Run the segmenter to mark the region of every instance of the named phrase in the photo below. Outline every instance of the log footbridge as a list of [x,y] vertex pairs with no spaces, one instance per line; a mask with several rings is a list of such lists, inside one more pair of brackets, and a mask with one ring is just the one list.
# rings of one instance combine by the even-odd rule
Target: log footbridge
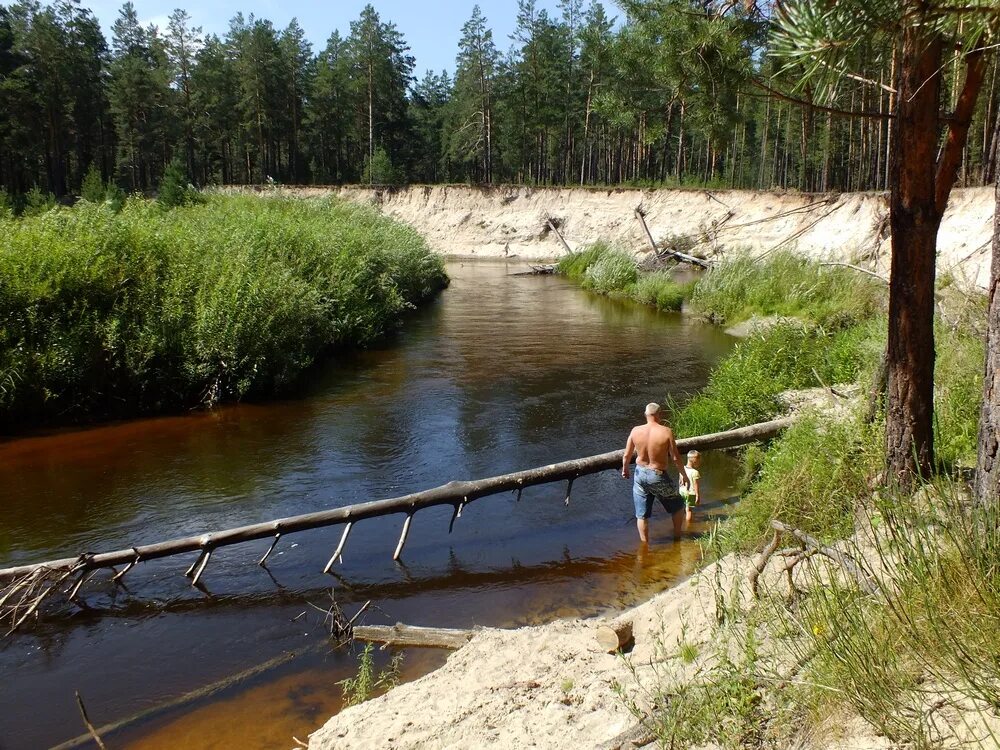
[[[367,519],[396,514],[406,514],[402,531],[393,555],[395,561],[401,557],[408,535],[412,518],[417,511],[437,506],[449,505],[454,507],[448,533],[465,508],[475,500],[509,491],[516,492],[518,501],[524,488],[561,481],[567,481],[565,504],[570,504],[573,483],[576,478],[622,467],[624,451],[619,450],[598,455],[474,481],[454,481],[439,487],[399,497],[357,504],[115,551],[95,554],[89,553],[53,561],[0,569],[0,618],[10,623],[8,635],[17,630],[38,612],[43,602],[62,591],[70,602],[77,603],[81,586],[100,569],[111,569],[116,584],[139,563],[189,553],[198,553],[185,574],[196,587],[205,572],[214,551],[224,547],[270,538],[272,542],[258,564],[263,567],[281,539],[289,534],[333,526],[344,526],[339,543],[323,569],[328,574],[343,552],[354,524]],[[772,438],[791,424],[792,418],[784,418],[734,430],[678,440],[680,452],[726,449]]]

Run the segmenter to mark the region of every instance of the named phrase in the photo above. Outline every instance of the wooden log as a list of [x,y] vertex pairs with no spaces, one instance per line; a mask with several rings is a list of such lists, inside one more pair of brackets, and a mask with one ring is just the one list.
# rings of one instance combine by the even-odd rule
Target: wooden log
[[[704,268],[709,268],[711,264],[705,260],[676,251],[669,248],[662,248],[662,251],[675,258],[680,261],[684,262]],[[659,254],[661,249],[657,247],[642,212],[637,208],[634,213],[639,220],[643,228],[654,253]]]
[[595,640],[603,653],[614,653],[626,649],[633,640],[633,626],[630,620],[621,618],[600,626],[595,633]]
[[547,223],[549,227],[556,235],[560,241],[565,250],[568,254],[572,254],[573,251],[557,228],[554,223],[551,219],[547,219]]
[[360,640],[394,646],[408,646],[457,649],[465,645],[474,635],[474,630],[412,626],[399,623],[392,626],[354,626],[353,631],[353,638]]
[[[533,486],[573,479],[607,470],[620,470],[624,451],[611,452],[478,480],[453,482],[431,489],[399,497],[361,503],[203,534],[87,556],[83,562],[79,556],[52,561],[0,569],[0,582],[13,580],[31,574],[38,569],[63,570],[75,568],[76,572],[130,563],[138,556],[145,562],[195,551],[202,552],[275,536],[340,525],[398,513],[409,514],[431,507],[450,505],[460,508],[481,498]],[[678,440],[677,445],[681,454],[690,450],[719,450],[771,439],[792,424],[793,418],[782,418],[733,430]],[[194,565],[189,574],[194,575]]]

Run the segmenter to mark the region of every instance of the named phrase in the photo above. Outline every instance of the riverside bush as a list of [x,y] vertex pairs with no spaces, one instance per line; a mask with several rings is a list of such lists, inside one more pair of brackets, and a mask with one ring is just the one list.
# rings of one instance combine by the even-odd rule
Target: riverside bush
[[784,251],[773,253],[762,261],[746,256],[736,257],[714,267],[700,278],[691,295],[691,306],[714,321],[732,323],[747,319],[755,315],[796,317],[817,323],[829,328],[841,328],[866,320],[881,311],[887,298],[885,285],[869,276],[842,267],[826,267]]
[[0,253],[0,425],[6,428],[44,421],[130,415],[272,394],[290,386],[322,353],[337,345],[369,343],[392,327],[404,311],[435,293],[447,282],[442,265],[416,233],[368,209],[339,202],[290,201],[244,197],[213,197],[206,203],[163,211],[153,202],[130,198],[121,212],[86,202],[25,220],[0,220],[5,239]]
[[681,284],[674,280],[669,272],[663,271],[659,271],[641,275],[636,282],[632,296],[637,302],[653,306],[660,310],[667,311],[680,311],[691,285]]
[[680,436],[704,434],[756,423],[772,418],[780,409],[778,397],[784,390],[817,387],[826,384],[854,382],[884,347],[883,322],[873,321],[865,325],[835,332],[799,323],[783,323],[759,332],[740,342],[712,373],[705,388],[682,408],[672,405],[675,427]]

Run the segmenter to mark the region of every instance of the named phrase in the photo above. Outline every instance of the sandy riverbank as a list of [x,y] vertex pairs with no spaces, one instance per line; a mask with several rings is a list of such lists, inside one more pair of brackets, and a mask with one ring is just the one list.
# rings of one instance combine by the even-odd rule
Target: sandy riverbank
[[[601,238],[640,254],[649,252],[649,242],[634,212],[641,207],[656,243],[679,235],[694,244],[693,252],[712,258],[742,251],[761,253],[779,247],[790,247],[812,258],[857,263],[887,274],[889,258],[888,204],[885,194],[865,193],[826,195],[725,190],[689,190],[587,189],[514,187],[416,186],[402,189],[340,188],[290,188],[279,191],[305,197],[335,194],[352,201],[377,205],[383,212],[417,229],[438,253],[462,257],[517,257],[526,261],[558,258],[565,250],[547,223],[552,219],[574,250]],[[954,189],[939,234],[939,274],[949,273],[966,286],[988,285],[994,202],[993,188]]]
[[[648,707],[658,674],[667,669],[694,674],[699,660],[686,665],[679,655],[681,644],[704,654],[716,622],[719,585],[730,596],[738,590],[749,601],[746,575],[750,560],[731,556],[623,615],[633,621],[635,647],[623,657],[600,652],[594,634],[605,619],[565,620],[531,628],[480,631],[468,645],[453,653],[444,666],[414,682],[398,687],[383,696],[339,713],[309,738],[311,750],[487,748],[545,748],[555,750],[634,748],[652,740],[641,731],[632,733],[642,744],[638,745],[622,736],[639,726],[616,687],[642,707]],[[861,721],[842,723],[795,747],[875,750],[890,746]],[[777,563],[773,563],[762,580],[781,581]]]

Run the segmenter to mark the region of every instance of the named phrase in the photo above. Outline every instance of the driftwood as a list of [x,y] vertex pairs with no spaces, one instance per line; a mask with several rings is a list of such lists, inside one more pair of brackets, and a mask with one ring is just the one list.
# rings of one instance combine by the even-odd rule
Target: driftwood
[[[259,675],[283,665],[304,654],[328,647],[325,642],[282,654],[274,658],[217,682],[202,687],[161,704],[146,708],[131,716],[102,726],[95,730],[99,735],[108,736],[127,728],[150,720],[156,717],[205,699]],[[93,747],[94,738],[88,727],[87,733],[53,747],[49,750],[76,750]]]
[[637,208],[635,214],[642,226],[648,239],[654,253],[658,255],[662,252],[680,261],[684,262],[704,268],[709,268],[711,264],[705,260],[668,248],[658,248],[654,239],[645,220],[644,215],[641,210]]
[[[452,526],[467,505],[481,498],[506,492],[521,492],[523,488],[561,481],[567,481],[566,504],[574,478],[620,468],[623,457],[623,450],[607,453],[474,481],[454,481],[436,488],[399,497],[357,504],[260,523],[110,552],[91,554],[0,570],[0,584],[7,584],[0,592],[0,617],[12,620],[11,632],[19,629],[32,615],[36,615],[43,601],[57,591],[70,577],[77,576],[70,595],[75,596],[91,571],[103,568],[115,569],[115,582],[139,563],[193,552],[199,554],[186,572],[195,586],[205,572],[214,551],[221,548],[262,539],[272,539],[271,545],[259,563],[263,565],[281,538],[289,534],[308,530],[344,525],[344,531],[337,548],[324,569],[328,573],[343,552],[351,528],[357,521],[395,514],[405,514],[409,520],[417,510],[445,505],[453,507]],[[734,430],[678,440],[679,451],[723,449],[771,439],[791,424],[791,418],[784,418]],[[401,555],[409,526],[407,521],[396,548],[395,558]],[[120,565],[126,566],[119,572],[114,568]]]
[[76,702],[82,719],[89,735],[101,750],[107,750],[106,746],[97,730],[90,720],[79,691],[75,691]]
[[[754,597],[759,598],[758,583],[760,577],[772,556],[778,554],[789,558],[789,562],[783,567],[794,595],[795,591],[791,573],[797,565],[815,555],[822,555],[835,563],[859,583],[862,589],[869,595],[876,595],[880,592],[876,582],[862,570],[852,556],[835,548],[824,545],[806,532],[794,528],[777,520],[772,520],[771,525],[775,532],[771,541],[763,551],[747,575]],[[795,538],[801,546],[797,549],[778,550],[783,533]]]
[[398,623],[392,626],[380,626],[366,625],[353,627],[353,635],[354,639],[393,646],[409,646],[457,649],[467,644],[474,634],[474,630],[411,626]]
[[655,743],[657,738],[655,732],[651,729],[646,720],[627,729],[612,739],[599,746],[599,750],[634,750],[651,746]]
[[547,219],[547,223],[549,227],[556,235],[560,241],[565,250],[568,254],[572,254],[573,251],[564,238],[555,224],[551,219]]
[[595,634],[595,640],[603,653],[615,653],[626,648],[633,640],[633,629],[632,622],[627,619],[618,619],[599,627]]

